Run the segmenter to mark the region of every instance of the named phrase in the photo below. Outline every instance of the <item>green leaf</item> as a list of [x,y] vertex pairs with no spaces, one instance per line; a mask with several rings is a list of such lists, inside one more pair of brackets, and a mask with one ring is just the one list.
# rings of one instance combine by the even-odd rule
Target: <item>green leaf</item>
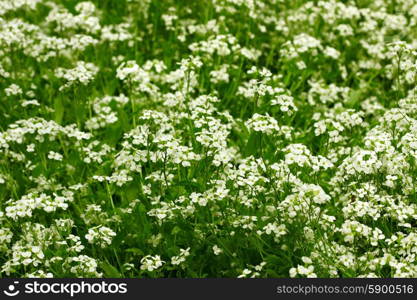
[[174,235],[180,232],[181,232],[181,228],[178,226],[174,226],[174,227],[171,232],[172,235]]
[[246,156],[256,155],[258,153],[260,145],[260,133],[256,132],[252,132],[249,138],[245,148],[245,152]]
[[102,268],[106,277],[117,278],[123,277],[122,276],[116,268],[106,261],[103,261],[101,264],[101,268]]
[[131,253],[141,256],[145,255],[143,254],[145,253],[141,250],[137,248],[128,248],[130,249],[126,249],[125,252]]
[[54,101],[55,121],[59,124],[61,124],[63,118],[64,112],[64,106],[61,98],[60,97],[56,97]]

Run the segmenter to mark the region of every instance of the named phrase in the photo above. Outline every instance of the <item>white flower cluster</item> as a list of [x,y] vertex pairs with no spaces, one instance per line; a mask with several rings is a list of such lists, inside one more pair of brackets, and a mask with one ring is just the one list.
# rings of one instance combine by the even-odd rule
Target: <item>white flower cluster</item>
[[247,120],[245,125],[251,130],[255,131],[256,132],[262,132],[267,134],[271,134],[278,133],[280,130],[278,123],[274,118],[268,115],[261,115],[257,113],[253,115],[251,119]]
[[141,268],[142,270],[146,270],[149,272],[151,272],[161,267],[165,262],[161,260],[161,259],[159,255],[151,256],[152,255],[148,255],[144,257],[143,257],[140,262],[141,264]]
[[72,191],[67,190],[62,192],[62,196],[55,194],[52,196],[42,193],[38,195],[37,193],[30,193],[24,196],[20,199],[16,201],[9,200],[5,209],[6,216],[15,220],[19,218],[27,217],[31,217],[35,209],[39,209],[43,210],[48,213],[55,212],[58,208],[65,210],[68,208],[68,202],[72,202],[74,199]]
[[86,121],[86,127],[89,129],[93,129],[95,130],[106,127],[107,125],[112,124],[118,121],[117,107],[118,108],[122,107],[128,103],[129,99],[123,94],[113,97],[109,96],[106,96],[102,98],[97,98],[92,101],[92,105],[95,115]]
[[171,264],[174,265],[179,265],[185,262],[187,257],[190,255],[190,247],[186,248],[188,249],[180,249],[180,251],[179,255],[175,256],[174,255],[171,259]]
[[96,244],[103,248],[111,244],[113,237],[117,235],[114,231],[107,227],[101,225],[96,227],[89,229],[87,234],[85,236],[89,243],[94,244]]
[[89,83],[93,80],[99,69],[92,63],[87,63],[83,61],[78,61],[75,68],[71,69],[57,68],[55,71],[55,75],[56,77],[64,79],[67,83],[60,88],[62,90],[69,87],[79,84],[85,85]]

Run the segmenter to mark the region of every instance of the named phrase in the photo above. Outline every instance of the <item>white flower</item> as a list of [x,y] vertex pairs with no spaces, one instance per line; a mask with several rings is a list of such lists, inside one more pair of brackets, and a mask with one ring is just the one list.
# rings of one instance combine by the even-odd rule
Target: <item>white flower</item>
[[161,267],[162,267],[165,262],[161,260],[160,256],[158,255],[153,256],[149,255],[147,255],[141,259],[141,265],[140,269],[142,270],[146,270],[150,272],[152,272],[157,269]]
[[59,161],[62,161],[63,157],[62,155],[56,152],[52,151],[51,150],[48,154],[48,159]]
[[245,124],[248,128],[254,131],[259,132],[263,132],[269,134],[271,134],[279,132],[280,128],[279,128],[277,120],[275,118],[271,117],[267,114],[265,115],[261,115],[257,113],[255,113],[252,117],[252,118],[246,121]]
[[213,252],[215,255],[219,255],[219,254],[223,253],[223,250],[216,245],[215,244],[212,248]]
[[101,226],[94,227],[89,229],[88,232],[85,236],[89,243],[94,244],[96,244],[103,248],[111,244],[112,240],[116,235],[114,231],[107,227],[100,225]]

